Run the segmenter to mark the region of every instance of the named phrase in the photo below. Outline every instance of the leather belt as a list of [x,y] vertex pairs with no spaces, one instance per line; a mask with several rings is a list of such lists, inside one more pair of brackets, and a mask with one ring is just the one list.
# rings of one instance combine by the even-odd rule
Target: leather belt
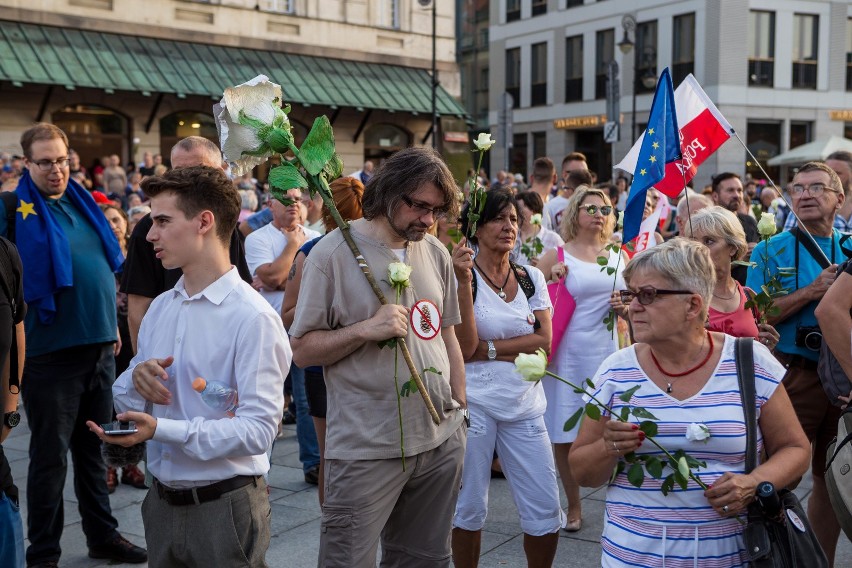
[[786,366],[800,368],[806,370],[817,370],[818,366],[818,361],[815,361],[801,355],[795,354],[790,354],[778,351],[773,352],[777,359],[782,362]]
[[188,489],[171,489],[165,486],[156,479],[154,481],[158,496],[171,505],[178,506],[196,505],[218,499],[224,494],[246,486],[253,483],[257,485],[258,476],[239,476],[214,483],[210,485]]

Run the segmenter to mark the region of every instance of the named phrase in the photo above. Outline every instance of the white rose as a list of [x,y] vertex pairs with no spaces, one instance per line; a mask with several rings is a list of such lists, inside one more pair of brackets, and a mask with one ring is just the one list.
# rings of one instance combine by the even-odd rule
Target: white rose
[[542,221],[542,214],[538,213],[531,215],[530,223],[533,225],[537,225],[535,226],[541,225]]
[[711,434],[709,429],[706,425],[698,423],[692,423],[687,426],[685,437],[688,441],[695,442],[706,441],[710,438]]
[[770,237],[776,233],[776,222],[775,217],[772,213],[763,212],[757,226],[759,234],[764,237]]
[[480,151],[486,151],[490,149],[496,142],[491,138],[490,133],[480,133],[476,140],[474,142],[475,147]]
[[617,218],[616,225],[617,228],[621,228],[623,227],[624,219],[624,211],[620,211]]
[[412,267],[411,266],[401,262],[396,262],[388,265],[388,275],[391,285],[397,288],[405,288],[409,286],[410,282],[410,275],[412,271]]
[[543,349],[539,349],[533,354],[526,354],[522,353],[517,356],[515,360],[515,367],[524,380],[533,382],[538,381],[545,375],[547,360],[547,356]]

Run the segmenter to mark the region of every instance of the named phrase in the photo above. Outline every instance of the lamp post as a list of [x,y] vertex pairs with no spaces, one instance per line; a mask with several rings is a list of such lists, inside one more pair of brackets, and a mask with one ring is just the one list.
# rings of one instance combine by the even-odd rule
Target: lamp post
[[436,98],[437,100],[437,90],[438,84],[436,62],[436,6],[437,2],[434,0],[417,0],[420,6],[425,8],[431,5],[432,13],[432,29],[431,33],[432,51],[431,76],[432,77],[431,94],[432,135],[432,147],[437,150],[438,146],[438,120]]
[[[622,40],[617,44],[619,48],[624,55],[628,55],[633,49],[634,57],[633,74],[632,113],[632,138],[635,143],[637,136],[637,119],[636,103],[637,93],[640,83],[648,89],[652,89],[656,84],[656,71],[642,77],[639,76],[640,50],[638,46],[629,38],[629,32],[633,31],[638,43],[638,35],[635,33],[636,29],[636,20],[632,15],[626,14],[622,19],[622,25],[624,33]],[[643,45],[642,50],[642,62],[655,63],[656,57],[656,51],[653,46]]]

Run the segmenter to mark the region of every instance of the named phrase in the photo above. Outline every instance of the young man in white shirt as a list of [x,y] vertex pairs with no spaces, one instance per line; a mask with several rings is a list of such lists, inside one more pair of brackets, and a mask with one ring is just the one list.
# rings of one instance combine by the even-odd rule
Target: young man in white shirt
[[[151,568],[181,565],[216,566],[266,566],[264,557],[269,544],[270,509],[264,475],[270,469],[267,455],[282,415],[284,370],[291,364],[291,350],[279,315],[243,280],[230,262],[228,245],[239,215],[240,199],[232,183],[221,169],[202,166],[174,170],[161,177],[148,178],[142,185],[151,202],[153,225],[147,237],[166,269],[181,268],[184,273],[174,288],[155,298],[141,323],[137,354],[112,388],[119,420],[135,422],[139,432],[124,436],[108,435],[92,421],[86,423],[104,442],[128,446],[147,441],[148,467],[155,481],[143,504],[142,511]],[[236,390],[240,401],[231,415],[207,405],[191,386],[196,377],[218,381]]]

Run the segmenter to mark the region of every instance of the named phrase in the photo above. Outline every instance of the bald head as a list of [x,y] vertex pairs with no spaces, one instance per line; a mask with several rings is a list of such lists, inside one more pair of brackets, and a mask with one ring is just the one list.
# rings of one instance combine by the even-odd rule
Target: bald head
[[678,202],[676,215],[675,219],[679,235],[684,236],[688,236],[688,220],[691,215],[700,210],[714,205],[712,199],[704,195],[690,192],[688,198],[685,196]]
[[173,169],[183,168],[197,166],[205,166],[223,169],[224,165],[221,152],[215,143],[203,137],[197,136],[190,136],[179,141],[171,150],[171,163]]

